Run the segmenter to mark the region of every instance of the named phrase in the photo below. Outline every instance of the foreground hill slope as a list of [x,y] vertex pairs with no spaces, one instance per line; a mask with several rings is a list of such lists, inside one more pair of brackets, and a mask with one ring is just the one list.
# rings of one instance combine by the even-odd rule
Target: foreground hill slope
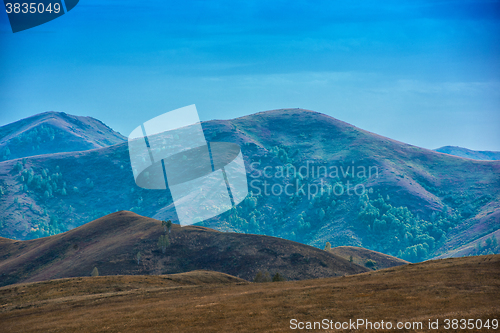
[[0,127],[0,160],[13,159],[36,155],[75,151],[79,151],[100,148],[123,142],[127,139],[98,120],[90,117],[73,116],[62,112],[46,112]]
[[[172,288],[183,286],[196,286],[210,284],[248,284],[249,282],[239,278],[226,274],[218,272],[200,270],[183,273],[164,275],[147,276],[143,275],[126,275],[104,276],[69,278],[56,279],[42,282],[17,284],[14,288],[6,288],[0,289],[0,304],[8,304],[7,301],[12,297],[23,303],[44,301],[73,296],[87,296],[95,294],[106,294],[139,289]],[[20,288],[25,291],[19,294],[16,292]]]
[[[169,235],[170,243],[164,255],[158,247],[158,241],[164,230],[160,221],[141,216],[131,212],[122,211],[104,217],[59,235],[26,241],[11,241],[4,239],[0,242],[0,259],[1,285],[24,282],[42,281],[58,278],[89,276],[95,266],[101,275],[128,275],[177,273],[202,269],[227,273],[251,281],[259,271],[267,271],[273,274],[278,272],[286,278],[292,280],[346,275],[364,272],[369,270],[361,266],[352,265],[345,259],[318,249],[298,243],[268,236],[225,233],[202,227],[191,226],[187,227],[173,226]],[[136,257],[140,253],[139,261]]]
[[[500,255],[473,257],[446,259],[396,267],[345,277],[273,283],[246,283],[204,284],[184,286],[178,285],[174,286],[167,280],[173,276],[158,276],[77,278],[11,286],[0,288],[0,319],[3,328],[10,332],[32,332],[47,331],[70,332],[119,331],[136,332],[280,332],[291,331],[291,320],[295,318],[299,322],[318,322],[325,319],[340,323],[364,319],[373,323],[390,322],[393,328],[383,330],[392,332],[398,323],[410,323],[405,332],[447,332],[445,319],[473,319],[474,325],[489,325],[490,329],[469,329],[475,332],[491,332],[494,321],[500,317],[500,305],[497,298],[500,293]],[[428,328],[428,321],[438,321],[440,328],[433,330]],[[382,330],[369,330],[360,325],[357,331],[378,332]],[[342,331],[333,327],[330,331]]]
[[379,252],[373,251],[359,247],[347,246],[341,246],[330,249],[329,252],[348,260],[349,260],[357,264],[374,269],[381,269],[404,265],[409,264],[409,262],[396,257],[387,255]]

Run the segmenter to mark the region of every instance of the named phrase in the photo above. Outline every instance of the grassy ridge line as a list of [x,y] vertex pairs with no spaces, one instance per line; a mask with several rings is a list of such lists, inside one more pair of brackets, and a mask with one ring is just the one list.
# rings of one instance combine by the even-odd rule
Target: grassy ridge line
[[408,264],[410,262],[395,257],[378,252],[365,249],[360,247],[346,246],[339,246],[341,247],[336,247],[329,250],[332,253],[350,261],[352,258],[352,262],[366,267],[368,262],[370,259],[373,263],[373,269],[381,269]]
[[142,275],[134,276],[126,275],[67,278],[31,283],[23,283],[5,287],[0,287],[0,312],[5,312],[17,308],[28,308],[56,302],[63,302],[95,299],[127,294],[145,290],[152,292],[172,288],[209,284],[248,283],[244,280],[224,273],[205,271],[193,271],[184,273],[166,275],[146,276]]

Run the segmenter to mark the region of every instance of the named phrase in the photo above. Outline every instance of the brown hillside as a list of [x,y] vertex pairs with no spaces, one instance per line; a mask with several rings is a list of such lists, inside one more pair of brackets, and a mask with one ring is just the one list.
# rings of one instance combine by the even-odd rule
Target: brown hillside
[[366,266],[368,260],[372,260],[375,264],[372,269],[381,269],[408,264],[409,262],[398,258],[393,256],[388,255],[378,252],[366,249],[360,247],[348,246],[340,246],[340,247],[331,248],[330,252],[345,259],[349,260],[352,255],[352,262],[362,266]]
[[[208,228],[192,226],[184,227],[173,225],[170,235],[170,243],[164,255],[158,248],[158,239],[163,233],[161,221],[141,216],[131,212],[121,211],[101,218],[62,234],[34,240],[22,241],[0,242],[0,259],[1,285],[23,282],[30,282],[69,277],[89,276],[93,268],[97,267],[101,275],[133,275],[178,273],[202,269],[222,272],[250,280],[260,271],[267,271],[274,275],[277,271],[290,280],[296,280],[354,274],[368,271],[364,267],[353,265],[344,259],[316,248],[287,240],[266,236],[219,232]],[[138,265],[137,260],[138,251],[142,254]]]
[[[8,332],[35,332],[46,331],[69,332],[244,332],[294,332],[290,327],[290,319],[296,319],[302,322],[312,322],[326,319],[342,323],[350,320],[363,319],[373,322],[391,322],[395,327],[398,322],[422,323],[422,329],[415,327],[401,332],[428,332],[428,321],[439,321],[439,328],[431,332],[444,332],[457,331],[445,329],[445,319],[472,319],[490,323],[490,330],[463,330],[471,332],[491,332],[492,319],[500,318],[500,305],[497,298],[500,293],[500,255],[447,259],[407,265],[345,277],[274,283],[254,283],[204,284],[184,286],[169,281],[173,276],[156,276],[77,278],[4,287],[0,288],[0,321],[4,330]],[[366,330],[361,326],[357,332],[378,332],[382,330]],[[324,332],[347,332],[356,330],[339,330],[331,329]]]

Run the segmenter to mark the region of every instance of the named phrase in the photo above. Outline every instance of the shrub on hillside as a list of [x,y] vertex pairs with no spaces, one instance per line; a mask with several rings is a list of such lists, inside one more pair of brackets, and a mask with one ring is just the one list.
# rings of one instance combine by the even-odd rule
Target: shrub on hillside
[[277,282],[286,281],[286,280],[283,276],[278,273],[277,273],[273,276],[272,281],[273,282]]
[[269,272],[265,272],[263,273],[262,271],[258,271],[253,281],[254,282],[258,283],[271,282],[271,278]]
[[[371,259],[368,259],[365,264],[365,268],[366,267],[370,269],[375,269],[376,267],[376,262]],[[352,259],[352,256],[351,257]]]

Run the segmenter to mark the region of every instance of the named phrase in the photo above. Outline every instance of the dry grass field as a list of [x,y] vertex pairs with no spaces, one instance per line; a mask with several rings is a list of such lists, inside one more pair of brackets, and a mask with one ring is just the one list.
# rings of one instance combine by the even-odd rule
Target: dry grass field
[[[427,321],[439,319],[440,329],[431,332],[476,332],[480,330],[444,330],[444,319],[500,319],[500,255],[446,259],[390,268],[351,276],[288,282],[250,283],[221,273],[202,271],[172,275],[152,276],[117,276],[62,279],[29,284],[19,284],[0,288],[0,325],[2,332],[267,332],[308,331],[312,330],[291,330],[290,319],[306,322],[326,319],[340,322],[365,318],[373,322],[388,321],[395,325],[399,322],[423,322],[423,329],[400,330],[403,332],[427,332]],[[320,332],[349,332],[353,329],[328,330]]]

